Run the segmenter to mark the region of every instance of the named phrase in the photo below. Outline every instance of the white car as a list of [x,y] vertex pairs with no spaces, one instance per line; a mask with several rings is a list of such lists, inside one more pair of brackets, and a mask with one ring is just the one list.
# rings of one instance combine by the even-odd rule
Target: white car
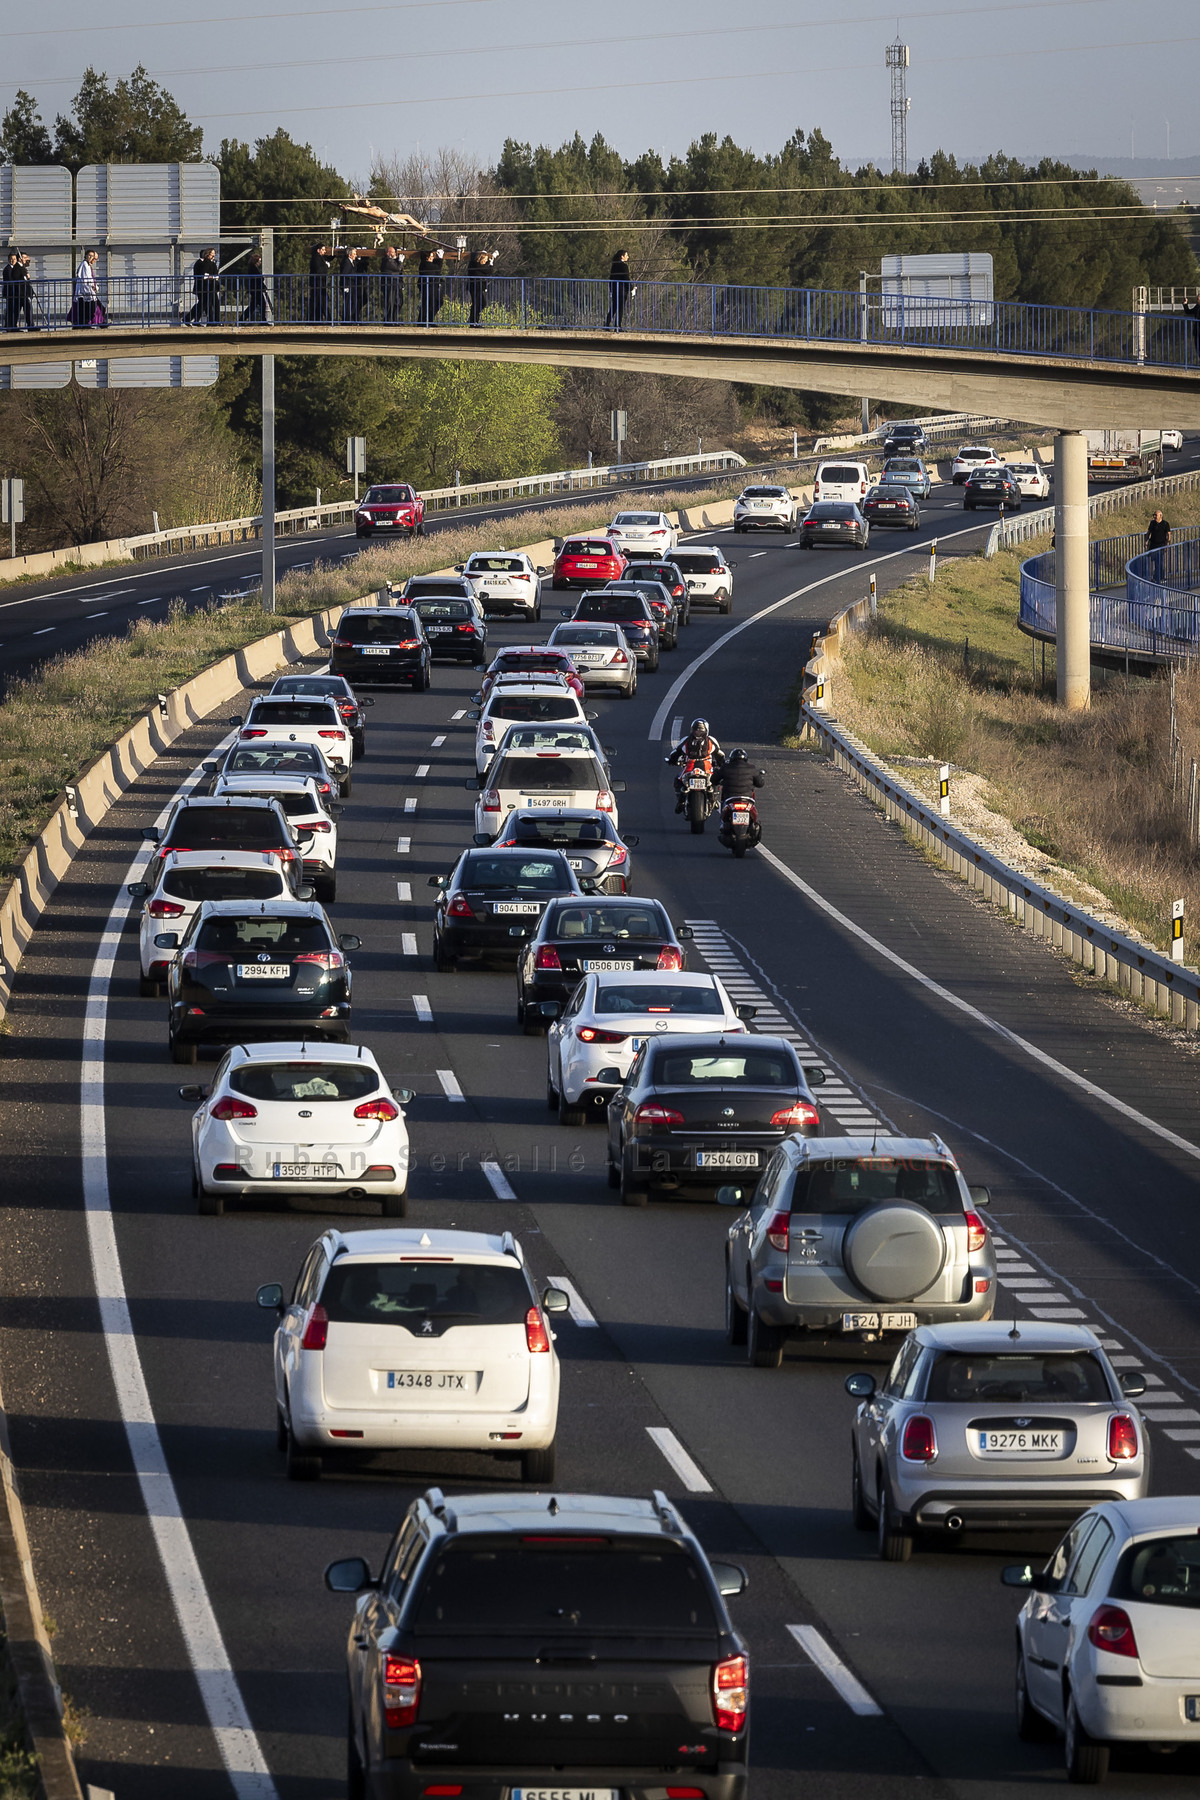
[[788,488],[777,486],[756,485],[745,488],[734,504],[733,527],[736,534],[756,527],[769,526],[786,531],[794,529],[797,517],[796,501]]
[[[625,782],[612,780],[604,761],[590,751],[574,752],[556,749],[528,751],[518,750],[496,757],[484,775],[478,776],[479,794],[475,810],[476,842],[493,840],[513,809],[553,812],[574,808],[605,813],[616,827],[619,821],[615,793],[625,791]],[[478,783],[467,781],[468,788]]]
[[353,760],[352,733],[345,723],[334,700],[306,696],[267,697],[254,699],[247,717],[232,716],[227,723],[239,728],[239,743],[252,744],[258,740],[286,741],[309,744],[320,750],[329,764],[337,771],[342,792],[348,795],[351,789],[351,767]]
[[[508,727],[496,747],[495,757],[513,753],[536,754],[546,751],[558,751],[570,754],[590,754],[609,768],[609,758],[614,754],[613,747],[602,745],[592,724],[577,726],[549,726],[527,725],[517,723]],[[598,715],[591,713],[588,718],[593,719]]]
[[664,513],[658,512],[622,511],[617,514],[605,534],[616,543],[626,556],[641,555],[664,559],[675,548],[679,534]]
[[359,1044],[283,1040],[235,1046],[223,1055],[210,1084],[180,1088],[181,1098],[201,1102],[192,1119],[193,1191],[201,1214],[220,1215],[227,1197],[296,1191],[326,1196],[380,1199],[384,1216],[401,1216],[405,1212],[410,1147],[402,1108],[413,1100],[411,1089],[392,1092],[370,1050]]
[[467,714],[477,721],[476,746],[476,769],[481,775],[494,756],[496,747],[512,723],[555,725],[587,724],[589,716],[578,696],[561,675],[547,673],[536,680],[501,676],[496,679],[477,714]]
[[558,1110],[563,1124],[581,1125],[589,1113],[603,1107],[627,1076],[642,1042],[663,1033],[743,1033],[757,1009],[748,1005],[735,1005],[719,978],[706,973],[641,971],[633,959],[621,957],[614,943],[611,954],[588,959],[581,964],[586,975],[548,1031],[547,1105]]
[[1163,449],[1178,452],[1182,451],[1183,445],[1183,434],[1181,430],[1173,429],[1166,429],[1161,432],[1161,443]]
[[1006,1585],[1033,1589],[1017,1621],[1016,1724],[1022,1739],[1049,1741],[1063,1731],[1068,1781],[1093,1785],[1106,1778],[1112,1746],[1136,1742],[1167,1750],[1200,1742],[1200,1496],[1105,1501],[1084,1513],[1071,1528],[1040,1575],[1028,1565],[1011,1566],[1002,1573]]
[[686,581],[691,605],[713,605],[721,614],[728,614],[732,609],[733,574],[720,549],[715,546],[690,544],[675,551],[671,559]]
[[289,739],[242,742],[239,738],[226,753],[222,761],[210,760],[201,764],[204,771],[210,778],[206,791],[211,795],[223,779],[236,775],[251,775],[266,777],[297,775],[312,780],[327,805],[336,799],[341,789],[341,778],[338,770],[318,748]]
[[981,467],[998,464],[1000,460],[992,447],[980,445],[962,445],[956,455],[952,464],[952,481],[954,485],[963,485],[971,474]]
[[259,1288],[258,1305],[279,1315],[274,1344],[274,1379],[279,1448],[286,1450],[289,1479],[313,1479],[320,1475],[323,1461],[341,1452],[410,1449],[483,1452],[519,1461],[524,1481],[547,1484],[554,1479],[560,1372],[549,1317],[569,1311],[569,1295],[549,1285],[538,1298],[521,1248],[510,1232],[494,1235],[459,1230],[391,1228],[346,1233],[330,1228],[309,1250],[288,1301],[278,1283]]
[[813,484],[813,504],[824,501],[842,501],[860,505],[875,478],[870,473],[867,463],[857,460],[836,459],[822,462],[815,472]]
[[476,552],[464,564],[455,566],[470,585],[472,593],[486,614],[520,614],[535,620],[541,617],[541,577],[546,571],[535,566],[529,556],[523,552],[498,550],[493,552]]
[[617,622],[581,621],[559,625],[551,634],[548,645],[569,652],[577,674],[586,689],[592,687],[618,691],[624,699],[632,699],[637,690],[637,658]]
[[323,903],[336,900],[337,827],[313,779],[299,776],[260,777],[236,775],[219,780],[213,797],[220,798],[245,795],[271,797],[279,801],[295,835],[300,856],[304,882],[312,884],[315,898]]
[[172,960],[155,947],[155,936],[167,929],[182,936],[203,901],[220,899],[273,901],[300,897],[276,856],[264,852],[242,851],[171,851],[151,865],[152,880],[127,883],[130,895],[145,902],[139,919],[140,992],[143,997],[160,996]]
[[1042,466],[1032,462],[1009,462],[1007,466],[1018,485],[1023,498],[1045,499],[1049,496],[1051,489],[1050,479]]

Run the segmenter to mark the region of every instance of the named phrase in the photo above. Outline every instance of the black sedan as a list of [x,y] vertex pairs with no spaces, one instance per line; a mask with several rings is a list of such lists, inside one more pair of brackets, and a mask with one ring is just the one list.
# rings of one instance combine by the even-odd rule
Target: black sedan
[[[576,876],[590,884],[594,892],[623,895],[630,891],[632,863],[629,852],[640,840],[633,833],[622,839],[608,814],[576,808],[553,813],[513,810],[495,841],[495,847],[550,848],[562,850]],[[494,842],[481,836],[477,841]]]
[[709,1191],[734,1182],[754,1184],[778,1143],[790,1135],[817,1136],[821,1118],[810,1088],[825,1081],[820,1068],[803,1069],[792,1045],[786,1039],[757,1035],[732,1038],[682,1035],[648,1043],[608,1107],[608,1179],[627,1205],[645,1205],[652,1188],[664,1194],[686,1189]]
[[268,697],[297,695],[329,698],[333,699],[346,727],[351,733],[355,761],[366,755],[366,730],[364,712],[375,704],[371,697],[358,697],[344,676],[325,674],[321,675],[289,675],[276,678]]
[[660,648],[668,650],[677,648],[681,621],[680,607],[665,583],[648,577],[639,569],[635,578],[627,575],[621,582],[609,583],[606,591],[640,595],[649,605],[658,627]]
[[670,560],[641,563],[637,565],[637,577],[657,581],[665,587],[679,609],[679,623],[684,626],[690,624],[690,595],[685,576],[676,564]]
[[195,913],[181,943],[173,932],[158,934],[155,948],[178,951],[170,965],[167,984],[169,1049],[175,1063],[195,1063],[198,1043],[229,1044],[249,1038],[293,1040],[305,1036],[347,1042],[351,1003],[351,976],[345,953],[361,946],[357,935],[336,936],[321,905],[277,900],[251,908],[245,901],[205,902]]
[[330,646],[330,670],[360,683],[384,684],[409,683],[415,691],[430,687],[431,648],[418,615],[409,607],[351,606],[342,612]]
[[431,876],[428,884],[438,889],[434,928],[434,965],[440,970],[453,970],[461,959],[520,955],[521,941],[537,928],[546,905],[559,897],[583,898],[585,892],[563,853],[556,849],[534,850],[519,847],[466,850],[449,876]]
[[894,527],[917,531],[921,521],[920,507],[916,495],[899,483],[879,483],[869,490],[862,504],[861,511],[869,524],[885,527]]
[[798,528],[798,542],[801,549],[810,549],[819,544],[865,549],[868,545],[870,526],[857,505],[853,502],[819,501],[812,506]]
[[983,465],[969,475],[964,485],[963,510],[974,510],[980,507],[997,507],[1002,514],[1007,510],[1021,511],[1023,498],[1017,478],[1007,466],[1000,464]]
[[431,598],[412,601],[413,610],[420,618],[429,639],[432,656],[468,662],[473,666],[483,667],[486,661],[487,626],[474,599],[450,598]]
[[681,940],[692,938],[691,927],[681,926],[677,934],[664,907],[658,901],[625,896],[585,902],[561,901],[547,908],[538,929],[520,955],[517,972],[517,1015],[527,1034],[535,1034],[546,1026],[549,1017],[540,1010],[543,1004],[562,1006],[585,976],[594,971],[683,970],[687,962]]

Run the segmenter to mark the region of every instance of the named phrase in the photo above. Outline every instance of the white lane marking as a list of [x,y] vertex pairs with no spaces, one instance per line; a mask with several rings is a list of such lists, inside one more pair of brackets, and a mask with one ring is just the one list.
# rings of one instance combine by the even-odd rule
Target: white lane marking
[[[43,600],[78,595],[83,591],[83,597],[79,603],[88,603],[96,598],[107,597],[96,591],[101,588],[114,586],[116,582],[128,578],[123,576],[104,582],[90,582],[72,587],[29,596],[3,603],[0,610],[5,610]],[[135,591],[126,588],[125,592]]]
[[1200,1422],[1200,1411],[1181,1407],[1159,1410],[1155,1405],[1147,1409],[1145,1405],[1138,1407],[1144,1418],[1152,1422],[1159,1422],[1177,1425],[1191,1424]]
[[481,1168],[496,1198],[506,1201],[515,1201],[517,1196],[497,1162],[490,1160],[486,1160],[481,1163]]
[[1192,1428],[1178,1428],[1176,1429],[1166,1429],[1164,1435],[1173,1441],[1182,1443],[1195,1442],[1200,1439],[1200,1429]]
[[52,626],[36,630],[30,635],[44,635],[53,632],[56,628]]
[[[844,569],[805,585],[755,613],[725,632],[689,664],[676,679],[663,699],[651,723],[647,738],[652,741],[661,739],[663,725],[670,709],[693,674],[712,657],[720,652],[730,640],[759,621],[804,595],[843,577],[848,572]],[[876,567],[899,556],[912,555],[913,549],[905,549],[874,558],[860,567],[865,570]],[[982,528],[975,526],[956,532],[943,534],[940,541],[944,542]],[[918,551],[926,546],[917,546]]]
[[751,553],[747,560],[753,560],[759,557],[765,556],[768,552],[762,551],[754,553]]
[[663,1427],[646,1427],[648,1434],[689,1492],[712,1492],[711,1485],[698,1466],[669,1428]]
[[190,589],[191,592],[206,592],[211,590],[211,584],[206,584],[201,586]]
[[445,743],[446,739],[445,733],[434,737],[431,743],[431,748],[441,747]]
[[[82,1185],[87,1234],[104,1338],[131,1457],[178,1621],[213,1733],[238,1800],[277,1800],[277,1791],[251,1723],[220,1630],[170,1472],[150,1400],[131,1317],[118,1248],[108,1180],[105,1099],[105,1058],[108,1000],[115,964],[131,902],[122,884],[101,936],[91,975],[82,1032],[80,1108]],[[138,880],[154,852],[147,844],[127,869],[126,880]],[[171,798],[185,794],[203,772],[198,766]]]
[[449,1100],[455,1102],[465,1102],[465,1097],[456,1077],[452,1070],[438,1069],[436,1072],[443,1089],[445,1097]]
[[107,612],[99,612],[85,616],[85,622],[95,619],[107,616]]
[[117,589],[115,594],[88,593],[80,597],[77,603],[82,604],[92,604],[95,600],[100,598],[109,599],[122,596],[121,595],[134,592],[132,588],[126,589]]
[[883,1717],[883,1711],[857,1677],[851,1672],[817,1629],[810,1625],[788,1625],[788,1631],[855,1714],[862,1717]]
[[414,778],[421,779],[428,777],[430,770],[430,764],[421,764],[416,768]]
[[419,1021],[432,1024],[433,1018],[431,1006],[427,996],[420,994],[414,994],[412,998],[416,1015]]
[[580,1295],[574,1283],[568,1278],[562,1275],[552,1275],[547,1284],[559,1288],[567,1294],[571,1302],[569,1315],[574,1323],[581,1328],[598,1328],[598,1322]]
[[406,956],[415,956],[419,954],[416,933],[404,932],[402,936],[402,954]]
[[400,837],[397,842],[397,854],[409,854],[411,847],[411,837]]
[[829,902],[761,843],[757,852],[827,916],[924,989],[995,1034],[1012,1046],[1088,1095],[1199,1162],[1200,1147],[1105,1090],[920,971]]
[[411,885],[409,882],[399,881],[396,883],[397,891],[397,899],[399,903],[410,903],[412,898]]
[[672,741],[677,741],[683,736],[683,720],[682,715],[677,715],[672,719],[670,734]]
[[407,797],[404,801],[404,805],[403,810],[405,814],[415,814],[418,807],[418,801],[416,797]]
[[460,709],[451,714],[451,721],[457,721],[467,717],[467,709]]

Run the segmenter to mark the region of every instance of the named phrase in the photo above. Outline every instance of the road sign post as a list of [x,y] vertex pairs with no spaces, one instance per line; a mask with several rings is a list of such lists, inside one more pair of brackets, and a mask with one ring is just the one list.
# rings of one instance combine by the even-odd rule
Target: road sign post
[[[261,357],[262,417],[262,611],[273,615],[276,609],[275,586],[276,483],[275,460],[275,359],[271,354]],[[273,269],[273,231],[264,229],[260,238],[264,283],[267,293],[271,293]]]
[[621,463],[623,459],[622,453],[623,445],[626,439],[628,418],[627,411],[614,409],[611,413],[611,437],[616,446],[616,463]]
[[10,551],[12,558],[16,558],[16,527],[18,523],[23,523],[25,518],[24,501],[24,484],[21,478],[4,478],[0,485],[0,523],[7,523],[10,527]]
[[346,469],[354,478],[354,500],[357,505],[359,497],[359,477],[365,473],[366,465],[366,440],[362,435],[346,439]]

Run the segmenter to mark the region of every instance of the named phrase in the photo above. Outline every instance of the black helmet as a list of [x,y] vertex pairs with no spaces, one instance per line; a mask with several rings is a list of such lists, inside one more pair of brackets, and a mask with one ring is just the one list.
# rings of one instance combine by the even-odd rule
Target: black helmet
[[707,719],[701,717],[693,719],[690,729],[690,735],[701,735],[705,736],[709,735],[710,728]]
[[734,766],[747,760],[746,753],[742,748],[736,748],[731,751],[726,759],[726,766]]

